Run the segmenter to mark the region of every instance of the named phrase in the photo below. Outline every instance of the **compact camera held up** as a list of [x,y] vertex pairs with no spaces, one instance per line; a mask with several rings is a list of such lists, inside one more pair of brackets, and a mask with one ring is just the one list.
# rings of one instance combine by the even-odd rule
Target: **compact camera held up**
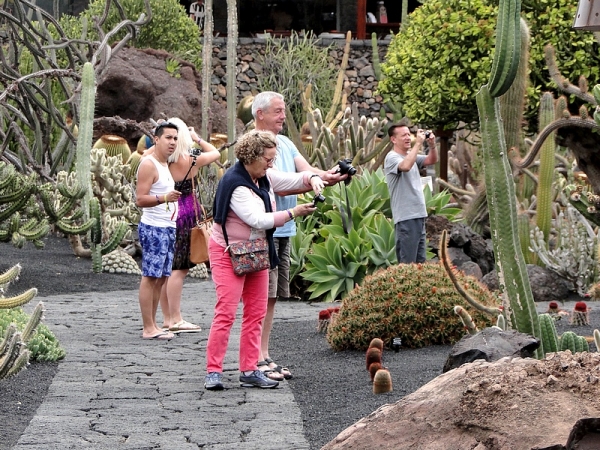
[[193,147],[189,149],[189,154],[194,157],[197,157],[201,155],[202,151],[201,149],[195,148],[194,149]]
[[432,133],[430,130],[425,130],[425,138],[428,139],[429,139]]

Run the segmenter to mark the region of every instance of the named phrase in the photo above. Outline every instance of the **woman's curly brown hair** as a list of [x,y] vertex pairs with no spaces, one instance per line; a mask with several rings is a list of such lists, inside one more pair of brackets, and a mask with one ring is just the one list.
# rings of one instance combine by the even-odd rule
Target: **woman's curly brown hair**
[[272,132],[268,131],[252,130],[240,137],[235,148],[235,155],[242,164],[245,165],[250,164],[263,156],[265,148],[272,148],[277,146],[276,136]]

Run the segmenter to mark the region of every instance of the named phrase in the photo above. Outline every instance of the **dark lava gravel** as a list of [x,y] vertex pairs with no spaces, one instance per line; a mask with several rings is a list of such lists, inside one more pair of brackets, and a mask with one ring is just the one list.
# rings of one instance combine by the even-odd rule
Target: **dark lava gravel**
[[[451,346],[437,346],[414,350],[402,349],[397,353],[385,349],[383,356],[384,364],[390,371],[393,382],[393,392],[374,396],[369,375],[366,369],[364,352],[349,351],[335,353],[328,345],[323,334],[316,333],[316,321],[275,323],[270,349],[273,357],[278,363],[285,363],[295,376],[289,383],[301,412],[306,437],[313,450],[319,449],[347,427],[371,413],[384,404],[393,403],[440,375]],[[138,288],[139,276],[112,274],[92,274],[91,261],[74,257],[66,238],[48,236],[45,250],[37,250],[29,243],[22,249],[16,249],[10,244],[0,242],[0,273],[19,262],[24,266],[19,282],[9,289],[8,294],[17,294],[30,287],[38,287],[40,296],[81,292],[108,291]],[[60,363],[33,363],[28,369],[7,380],[0,380],[0,450],[8,450],[16,443],[42,401]],[[566,319],[557,322],[558,333],[573,329],[577,334],[590,336],[600,320],[595,317],[590,327],[571,327]],[[600,310],[592,309],[592,316],[600,316]],[[568,300],[580,300],[575,295]],[[190,278],[185,282],[195,282]]]

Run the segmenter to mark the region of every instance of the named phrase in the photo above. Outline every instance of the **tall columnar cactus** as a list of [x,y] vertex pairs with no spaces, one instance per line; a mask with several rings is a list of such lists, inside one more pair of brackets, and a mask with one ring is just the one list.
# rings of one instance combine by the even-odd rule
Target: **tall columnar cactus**
[[523,136],[522,127],[525,105],[526,90],[529,83],[529,57],[530,35],[529,29],[526,22],[522,19],[520,23],[521,37],[521,50],[518,71],[516,74],[515,80],[506,93],[500,97],[501,111],[506,139],[506,144],[509,151],[514,148],[521,153],[523,145]]
[[[520,16],[521,0],[500,0],[497,27],[496,45],[490,81],[487,85],[482,86],[476,97],[479,112],[482,137],[483,158],[492,238],[500,282],[505,294],[504,309],[513,327],[519,331],[541,339],[541,330],[518,236],[517,211],[515,189],[511,168],[508,161],[506,144],[500,110],[499,96],[503,95],[510,87],[517,73],[521,48]],[[540,358],[545,354],[542,346],[536,352],[536,356]]]
[[542,337],[543,346],[546,352],[558,352],[559,339],[558,337],[554,318],[549,314],[540,314],[539,316],[540,326]]
[[[550,138],[545,141],[540,150],[540,162],[537,191],[536,225],[544,235],[544,239],[547,243],[550,234],[551,228],[553,196],[553,186],[555,167],[555,155],[554,132]],[[540,102],[539,121],[539,129],[541,130],[553,121],[555,116],[554,99],[552,93],[547,92],[542,95]]]
[[93,134],[93,125],[95,105],[95,76],[92,64],[87,61],[83,66],[82,74],[79,129],[77,139],[76,162],[76,171],[79,184],[85,191],[83,202],[84,217],[88,218],[87,211],[92,192],[90,170],[90,149],[92,148]]
[[358,166],[371,162],[371,169],[376,169],[385,150],[389,143],[387,135],[381,140],[376,136],[384,130],[387,119],[367,118],[363,116],[359,116],[357,103],[347,107],[337,128],[332,130],[323,120],[319,110],[314,110],[308,117],[308,123],[312,138],[313,146],[312,153],[305,156],[311,164],[315,164],[325,170],[332,167],[341,158],[351,158],[353,165]]
[[[228,141],[232,143],[235,139],[236,129],[235,131],[237,87],[236,74],[238,31],[237,6],[236,0],[227,0],[227,29],[228,33],[227,44],[227,53],[226,72],[227,84],[226,88],[227,94],[227,117]],[[228,160],[233,164],[234,159],[233,146],[228,149]],[[210,64],[211,59],[205,61],[205,64]]]
[[210,82],[213,71],[211,62],[213,49],[213,31],[214,27],[213,14],[213,0],[205,0],[205,6],[204,29],[203,37],[202,60],[202,89],[201,93],[202,97],[202,102],[201,115],[202,119],[200,132],[200,136],[210,136],[209,119],[210,104],[212,99],[212,95]]
[[497,98],[506,93],[513,83],[517,73],[519,65],[521,49],[520,13],[521,7],[521,0],[501,0],[499,4],[498,18],[496,30],[495,52],[492,64],[491,75],[488,85],[489,92],[492,97]]

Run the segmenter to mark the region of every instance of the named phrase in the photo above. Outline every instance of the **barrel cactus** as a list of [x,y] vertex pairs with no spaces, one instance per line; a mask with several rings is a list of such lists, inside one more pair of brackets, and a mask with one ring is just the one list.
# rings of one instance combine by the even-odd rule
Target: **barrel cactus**
[[102,135],[94,144],[92,148],[96,148],[98,149],[102,148],[106,149],[106,156],[120,156],[122,160],[122,163],[126,163],[131,155],[131,150],[127,142],[127,140],[119,136],[113,135]]
[[102,256],[102,271],[104,272],[116,274],[126,274],[141,275],[142,273],[135,259],[118,246],[116,249]]
[[[374,337],[381,338],[389,347],[395,337],[401,337],[404,348],[417,348],[432,345],[451,344],[459,340],[465,333],[464,325],[454,311],[454,306],[459,305],[469,310],[476,324],[482,328],[492,325],[494,318],[471,307],[457,291],[441,265],[437,264],[399,264],[377,272],[365,278],[362,284],[351,291],[343,301],[339,312],[328,329],[327,340],[335,351],[350,349],[366,350]],[[460,284],[483,304],[490,307],[499,306],[501,302],[499,298],[488,290],[474,278],[457,272],[456,276]]]

